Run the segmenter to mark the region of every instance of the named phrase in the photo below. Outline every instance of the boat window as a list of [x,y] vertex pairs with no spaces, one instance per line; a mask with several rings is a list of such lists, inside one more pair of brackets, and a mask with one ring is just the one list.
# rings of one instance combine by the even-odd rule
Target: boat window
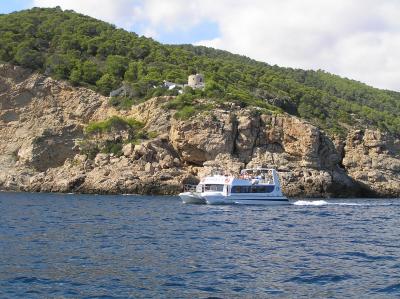
[[266,191],[266,186],[259,185],[257,186],[253,186],[252,188],[252,192],[255,193],[265,193]]
[[251,186],[232,186],[231,191],[231,193],[250,193],[251,191]]
[[204,191],[217,191],[222,192],[224,187],[224,185],[222,184],[207,184],[203,187],[205,187]]
[[252,186],[252,192],[255,193],[269,193],[273,191],[274,190],[274,186],[268,185],[255,185],[257,186]]
[[231,189],[231,193],[240,193],[240,186],[232,186]]
[[274,186],[268,185],[254,185],[252,186],[232,186],[231,191],[231,193],[269,193],[273,191],[274,190]]

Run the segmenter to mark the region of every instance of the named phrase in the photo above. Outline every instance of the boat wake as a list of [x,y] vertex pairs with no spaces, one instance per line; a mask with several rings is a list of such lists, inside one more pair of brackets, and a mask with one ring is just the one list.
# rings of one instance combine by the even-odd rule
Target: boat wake
[[329,203],[323,200],[308,201],[304,200],[299,200],[292,203],[293,205],[304,206],[320,206],[329,204]]
[[292,203],[293,205],[302,206],[316,206],[331,205],[350,206],[367,206],[372,205],[369,203],[364,203],[344,202],[330,202],[323,200],[313,200],[315,201],[309,200],[311,201],[305,200],[299,200]]

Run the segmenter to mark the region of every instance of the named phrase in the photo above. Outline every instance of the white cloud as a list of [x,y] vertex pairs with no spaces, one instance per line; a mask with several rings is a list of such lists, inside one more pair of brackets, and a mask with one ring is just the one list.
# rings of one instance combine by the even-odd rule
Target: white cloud
[[196,43],[223,49],[272,64],[309,69],[322,69],[379,87],[400,90],[400,61],[397,56],[400,49],[400,1],[396,0],[319,0],[191,0],[146,0],[142,1],[116,0],[110,1],[78,0],[34,0],[36,6],[52,6],[59,5],[64,8],[72,9],[116,24],[134,30],[140,25],[141,32],[156,38],[160,36],[166,31],[189,30],[205,21],[218,24],[220,35],[210,40],[204,40]]

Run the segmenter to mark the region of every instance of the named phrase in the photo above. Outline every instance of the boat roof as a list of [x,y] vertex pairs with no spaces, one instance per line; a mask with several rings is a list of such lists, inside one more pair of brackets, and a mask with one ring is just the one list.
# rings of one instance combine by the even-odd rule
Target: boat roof
[[216,175],[214,176],[208,176],[201,179],[200,184],[205,184],[203,185],[210,184],[226,184],[234,186],[234,185],[245,186],[250,186],[254,184],[254,182],[255,182],[260,185],[271,185],[275,184],[273,177],[272,179],[267,181],[255,179],[251,179],[239,178],[231,176],[228,176]]

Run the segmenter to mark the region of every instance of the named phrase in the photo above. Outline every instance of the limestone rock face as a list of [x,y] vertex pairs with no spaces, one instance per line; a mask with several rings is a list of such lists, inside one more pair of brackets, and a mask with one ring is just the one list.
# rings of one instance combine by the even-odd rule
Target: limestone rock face
[[346,140],[344,151],[345,155],[343,159],[343,164],[351,177],[358,181],[370,189],[374,193],[379,196],[399,196],[400,190],[400,140],[381,132],[366,129],[365,131],[357,130],[350,132]]
[[19,67],[5,64],[0,66],[0,134],[2,141],[0,145],[0,185],[9,182],[22,182],[17,189],[27,184],[28,180],[20,180],[24,175],[30,175],[36,171],[41,172],[49,168],[61,166],[67,158],[73,157],[77,152],[75,141],[82,137],[82,129],[84,124],[91,120],[95,112],[107,103],[107,99],[100,95],[88,89],[72,87],[67,83],[55,80]]
[[171,126],[172,114],[172,110],[162,109],[162,107],[173,97],[156,97],[145,102],[132,107],[132,109],[127,112],[127,116],[132,117],[136,119],[145,123],[145,129],[148,131],[152,131],[156,132],[160,134],[165,134],[169,132]]
[[[108,194],[123,193],[156,194],[178,194],[182,189],[183,184],[197,184],[200,178],[211,173],[212,169],[221,168],[228,174],[237,174],[242,168],[271,167],[278,170],[284,193],[292,197],[351,196],[400,196],[400,138],[378,131],[368,130],[352,130],[345,139],[338,138],[332,139],[316,127],[298,118],[286,114],[274,115],[263,115],[251,108],[241,108],[232,103],[230,109],[222,107],[200,113],[186,120],[173,119],[175,112],[164,107],[173,97],[157,97],[137,105],[126,111],[118,111],[108,105],[108,99],[90,90],[73,86],[18,67],[7,65],[0,65],[0,175],[0,189],[8,190],[52,192],[74,192]],[[129,143],[124,145],[121,156],[102,153],[90,158],[80,153],[78,144],[83,135],[83,129],[88,122],[107,118],[114,115],[136,118],[144,123],[147,131],[154,131],[154,138],[134,144]],[[122,140],[130,140],[124,133],[120,132]]]
[[262,131],[260,144],[266,145],[270,152],[283,152],[289,155],[296,163],[299,166],[315,168],[327,168],[337,165],[340,160],[340,156],[331,140],[326,136],[316,127],[295,117],[281,116],[273,116],[263,116],[263,122],[265,126]]
[[180,155],[181,159],[185,162],[199,165],[208,160],[212,160],[220,153],[232,153],[234,148],[234,144],[236,132],[235,125],[235,121],[231,114],[227,111],[219,110],[215,110],[212,114],[204,115],[200,115],[186,121],[173,121],[170,131],[169,136],[171,143],[174,148]]
[[130,143],[126,144],[122,149],[122,153],[123,151],[124,156],[128,157],[132,155],[134,149],[134,145]]
[[74,156],[78,151],[75,145],[75,138],[81,138],[83,134],[80,126],[70,125],[72,126],[60,127],[44,130],[41,135],[35,137],[22,144],[17,154],[20,163],[23,163],[32,166],[39,171],[45,171],[46,169],[63,165],[65,160]]
[[249,111],[240,111],[236,117],[237,129],[237,134],[234,146],[235,146],[235,151],[239,159],[243,161],[248,162],[253,153],[254,149],[256,145],[259,141],[259,136],[261,129],[261,119],[259,115],[253,114]]

